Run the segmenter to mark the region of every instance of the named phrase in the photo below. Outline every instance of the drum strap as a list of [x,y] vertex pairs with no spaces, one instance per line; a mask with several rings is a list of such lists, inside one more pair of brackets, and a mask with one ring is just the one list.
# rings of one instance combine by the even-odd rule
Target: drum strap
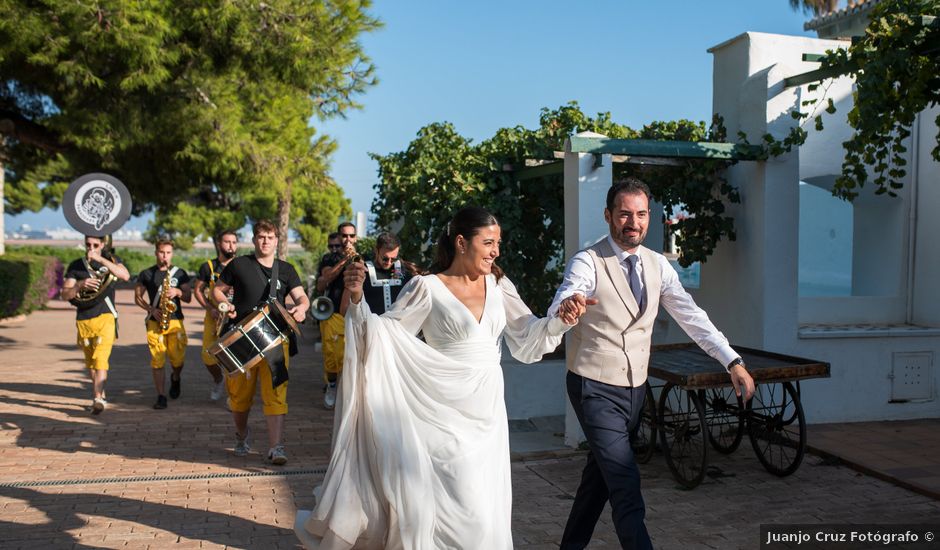
[[115,338],[117,339],[119,335],[119,331],[118,326],[119,323],[118,318],[118,313],[111,300],[109,296],[105,296],[104,301],[106,305],[114,317],[115,319]]
[[[266,354],[267,362],[272,374],[272,385],[275,389],[280,385],[289,380],[288,372],[283,354],[280,347]],[[275,256],[272,266],[271,277],[267,281],[269,289],[268,297],[268,301],[273,302],[277,300],[278,270],[279,260]],[[258,271],[263,281],[265,277],[261,264],[257,262]],[[289,331],[288,338],[295,338],[293,331]]]

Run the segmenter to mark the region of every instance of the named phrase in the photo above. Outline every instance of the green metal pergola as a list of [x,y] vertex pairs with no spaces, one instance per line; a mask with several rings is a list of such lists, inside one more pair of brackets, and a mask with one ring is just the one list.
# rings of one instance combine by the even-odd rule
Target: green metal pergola
[[[763,148],[759,146],[716,142],[700,142],[628,139],[615,139],[603,137],[591,137],[573,136],[569,138],[570,152],[595,154],[595,162],[599,164],[602,154],[612,154],[615,162],[638,164],[667,165],[678,165],[684,160],[727,160],[731,161],[752,160],[762,160],[764,156]],[[537,165],[511,170],[519,180],[531,179],[563,174],[564,168],[564,161],[538,161]]]

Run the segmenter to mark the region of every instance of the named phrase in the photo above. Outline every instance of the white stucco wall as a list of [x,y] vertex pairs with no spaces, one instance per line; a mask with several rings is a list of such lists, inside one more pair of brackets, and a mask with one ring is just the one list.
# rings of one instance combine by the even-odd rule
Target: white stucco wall
[[[850,108],[851,81],[845,77],[831,82],[825,92],[837,102],[837,116],[826,118],[826,131],[817,135],[808,120],[809,138],[800,150],[763,162],[742,162],[729,170],[729,181],[740,189],[743,203],[732,208],[739,240],[723,244],[702,268],[702,288],[693,295],[733,343],[831,362],[832,378],[802,383],[808,422],[879,420],[940,416],[940,402],[937,398],[940,370],[934,364],[928,374],[928,399],[892,404],[892,373],[899,367],[898,354],[923,351],[940,358],[940,330],[910,330],[909,323],[940,326],[940,295],[934,282],[940,278],[939,247],[930,244],[940,221],[924,212],[932,212],[940,202],[937,165],[925,153],[932,145],[923,136],[936,136],[936,129],[923,131],[928,116],[921,116],[918,155],[899,199],[863,196],[854,207],[853,292],[858,296],[801,299],[798,292],[799,226],[799,182],[801,178],[818,184],[841,171],[842,143],[850,134],[843,118]],[[811,94],[805,87],[783,89],[782,79],[819,67],[801,60],[802,53],[821,53],[842,43],[835,41],[747,32],[710,50],[714,55],[714,110],[723,116],[730,136],[742,129],[755,143],[765,131],[782,138],[794,122],[787,110],[801,107],[801,100],[824,93],[823,87]],[[899,329],[810,331],[800,329],[801,323],[853,323],[872,322],[884,325],[889,319],[903,326]],[[908,267],[911,233],[915,236],[913,278]]]

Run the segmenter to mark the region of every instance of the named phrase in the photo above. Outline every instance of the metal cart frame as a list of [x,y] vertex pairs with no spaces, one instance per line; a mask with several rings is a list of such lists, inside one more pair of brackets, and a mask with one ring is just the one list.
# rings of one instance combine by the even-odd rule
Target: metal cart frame
[[[653,346],[648,376],[665,381],[661,386],[648,384],[641,422],[632,440],[636,461],[646,463],[657,448],[657,441],[676,480],[685,487],[694,489],[705,477],[709,445],[720,453],[728,454],[737,450],[746,432],[757,458],[768,471],[779,476],[788,476],[798,469],[806,450],[806,421],[800,398],[800,380],[829,377],[830,367],[828,363],[755,349],[734,347],[742,357],[756,385],[754,397],[746,403],[736,396],[726,370],[694,344],[672,344]],[[661,388],[657,400],[653,389]]]

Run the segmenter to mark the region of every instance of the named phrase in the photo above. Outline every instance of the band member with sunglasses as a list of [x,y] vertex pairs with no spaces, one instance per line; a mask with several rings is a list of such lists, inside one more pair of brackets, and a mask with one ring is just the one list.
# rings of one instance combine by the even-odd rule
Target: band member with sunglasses
[[91,299],[83,301],[75,300],[82,290],[91,295],[98,290],[102,282],[100,273],[111,272],[118,280],[127,281],[130,277],[129,272],[120,259],[112,254],[107,246],[105,237],[86,235],[84,239],[85,256],[70,263],[66,270],[60,297],[76,306],[77,341],[84,353],[85,364],[93,384],[92,414],[98,414],[104,410],[107,404],[104,386],[108,375],[110,354],[117,335],[117,312],[115,308],[115,289],[112,285]]
[[[356,255],[355,245],[357,240],[356,226],[350,222],[342,222],[338,227],[339,248],[335,248],[335,244],[331,245],[330,251],[322,258],[319,266],[316,287],[317,292],[329,298],[336,309],[330,317],[319,324],[324,362],[324,374],[326,384],[324,388],[324,407],[329,410],[335,406],[337,382],[342,370],[344,356],[345,338],[344,318],[340,310],[344,287],[343,273],[347,265]],[[327,242],[335,242],[331,239]]]
[[[417,267],[412,263],[400,258],[400,239],[393,232],[383,232],[376,237],[375,248],[373,260],[365,260],[366,276],[363,287],[363,297],[369,305],[371,311],[379,315],[385,313],[398,297],[405,283],[415,275],[419,274]],[[349,293],[347,289],[343,295],[340,312],[344,317],[349,304]]]

